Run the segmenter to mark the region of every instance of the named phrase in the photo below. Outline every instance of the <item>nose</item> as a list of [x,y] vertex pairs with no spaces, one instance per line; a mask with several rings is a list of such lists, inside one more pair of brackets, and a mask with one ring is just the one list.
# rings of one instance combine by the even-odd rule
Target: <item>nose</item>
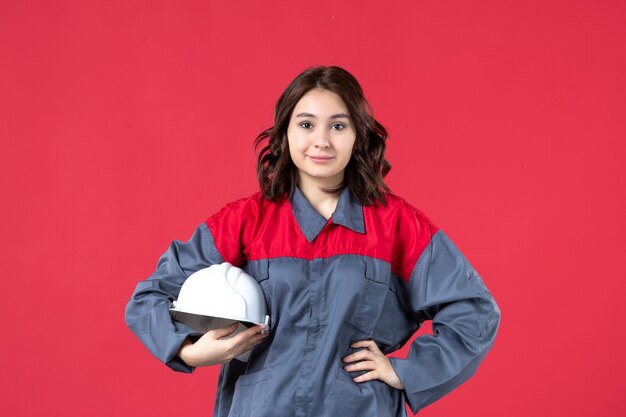
[[314,143],[316,148],[329,148],[330,146],[329,136],[329,132],[325,130],[321,129],[317,132],[317,133],[315,137],[315,141]]

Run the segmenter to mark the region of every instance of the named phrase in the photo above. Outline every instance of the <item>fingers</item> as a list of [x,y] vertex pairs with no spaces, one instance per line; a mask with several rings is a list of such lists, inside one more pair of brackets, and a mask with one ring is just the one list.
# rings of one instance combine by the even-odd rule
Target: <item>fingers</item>
[[256,325],[241,332],[235,336],[234,335],[233,339],[237,339],[237,342],[252,338],[254,335],[262,334],[261,332],[267,327],[264,325]]
[[361,350],[359,351],[354,353],[346,356],[342,359],[344,362],[353,362],[366,360],[370,360],[374,357],[372,352],[368,350]]
[[212,332],[212,336],[216,339],[220,339],[225,337],[231,334],[236,330],[238,326],[238,322],[235,322],[230,325],[226,327],[211,330],[208,332]]
[[376,379],[388,383],[388,368],[390,364],[388,359],[379,349],[377,344],[372,340],[362,340],[351,344],[351,348],[366,348],[346,356],[341,360],[350,363],[343,368],[348,372],[369,371],[352,379],[355,383],[360,383]]
[[378,371],[374,370],[369,372],[368,372],[353,379],[354,382],[359,383],[377,379],[381,379]]
[[180,350],[181,359],[191,366],[206,366],[215,364],[228,362],[239,355],[250,350],[270,334],[261,334],[266,326],[260,325],[244,330],[234,336],[233,334],[237,329],[240,323],[236,322],[227,327],[210,330],[194,343],[188,342],[184,342]]
[[267,326],[259,325],[245,330],[230,338],[225,340],[228,345],[229,358],[235,357],[249,351],[262,341],[269,336],[269,333],[261,333]]
[[373,361],[362,361],[357,363],[344,366],[344,369],[349,372],[364,371],[370,371],[376,369],[376,363]]
[[266,333],[259,333],[249,338],[247,342],[250,349],[254,347],[260,343],[270,335]]
[[351,344],[351,347],[356,348],[361,347],[365,347],[374,352],[380,352],[380,350],[377,345],[375,341],[371,340],[361,340]]
[[368,359],[371,360],[377,356],[382,354],[376,343],[372,340],[363,340],[351,344],[351,348],[356,348],[363,347],[368,349],[360,350],[356,352],[346,356],[343,359],[344,362],[351,362],[360,361]]
[[235,336],[231,338],[231,342],[235,345],[239,345],[243,346],[248,350],[258,343],[270,334],[261,332],[267,328],[263,325],[256,325],[241,332]]

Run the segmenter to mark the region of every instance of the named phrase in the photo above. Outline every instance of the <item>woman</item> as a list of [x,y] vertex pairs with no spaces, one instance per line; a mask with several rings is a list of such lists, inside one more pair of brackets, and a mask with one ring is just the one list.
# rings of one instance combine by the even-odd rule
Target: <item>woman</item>
[[[303,72],[290,83],[276,105],[274,126],[257,137],[257,146],[268,141],[257,159],[261,192],[229,204],[201,224],[188,242],[175,241],[160,259],[155,273],[147,280],[139,283],[126,311],[126,322],[153,354],[176,371],[191,372],[196,367],[222,363],[214,416],[405,416],[405,401],[414,412],[437,400],[471,377],[492,345],[499,323],[500,311],[480,277],[445,234],[421,212],[389,191],[382,179],[391,167],[384,158],[386,131],[368,112],[368,105],[356,78],[339,67],[314,67]],[[196,270],[226,261],[246,269],[262,286],[273,322],[269,334],[263,334],[264,326],[255,326],[231,338],[221,339],[234,331],[237,325],[200,334],[170,318],[168,311],[184,280]],[[384,356],[402,346],[425,320],[432,320],[433,334],[416,337],[405,360]],[[247,365],[233,358],[254,348]]]

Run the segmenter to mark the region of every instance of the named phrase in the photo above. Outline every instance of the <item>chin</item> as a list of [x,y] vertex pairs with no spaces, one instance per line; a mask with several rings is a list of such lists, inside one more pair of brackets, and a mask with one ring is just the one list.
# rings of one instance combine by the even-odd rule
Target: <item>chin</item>
[[331,180],[336,178],[338,182],[339,182],[343,181],[343,177],[341,173],[333,172],[307,172],[306,174],[310,179],[315,180],[326,181]]

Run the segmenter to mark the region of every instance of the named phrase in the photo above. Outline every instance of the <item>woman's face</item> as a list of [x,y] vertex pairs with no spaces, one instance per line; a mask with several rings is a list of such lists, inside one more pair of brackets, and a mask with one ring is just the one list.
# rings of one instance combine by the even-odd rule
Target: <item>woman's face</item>
[[313,89],[304,95],[298,102],[293,110],[287,131],[288,141],[291,158],[298,170],[300,182],[314,183],[323,187],[335,187],[343,181],[345,167],[349,162],[356,137],[356,131],[348,112],[346,105],[338,95],[330,91],[321,89]]

